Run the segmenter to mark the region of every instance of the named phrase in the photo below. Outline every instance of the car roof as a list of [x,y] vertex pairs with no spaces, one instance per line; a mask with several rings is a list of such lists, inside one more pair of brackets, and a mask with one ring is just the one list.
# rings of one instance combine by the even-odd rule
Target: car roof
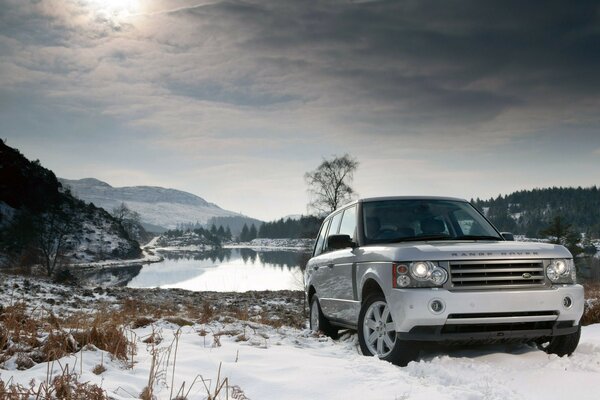
[[360,198],[353,201],[345,204],[329,214],[328,214],[327,218],[334,214],[338,211],[343,209],[354,204],[368,202],[382,201],[399,200],[441,200],[452,201],[469,202],[466,200],[461,198],[438,196],[381,196],[383,197],[378,197]]
[[460,198],[440,196],[384,196],[382,197],[378,197],[362,198],[357,200],[357,202],[385,201],[390,200],[443,200],[456,201],[467,202],[467,200]]

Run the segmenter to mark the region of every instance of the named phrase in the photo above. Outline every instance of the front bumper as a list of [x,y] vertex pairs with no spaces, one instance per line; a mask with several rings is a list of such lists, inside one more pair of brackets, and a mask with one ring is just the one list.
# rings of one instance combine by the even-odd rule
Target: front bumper
[[[575,332],[583,313],[584,301],[584,294],[582,285],[563,285],[545,289],[533,290],[470,291],[451,291],[444,289],[393,289],[388,297],[391,311],[399,337],[408,340],[452,341],[522,339],[569,334]],[[444,305],[443,310],[437,313],[431,310],[430,303],[436,299]],[[563,300],[568,296],[572,303],[570,307],[565,307]]]

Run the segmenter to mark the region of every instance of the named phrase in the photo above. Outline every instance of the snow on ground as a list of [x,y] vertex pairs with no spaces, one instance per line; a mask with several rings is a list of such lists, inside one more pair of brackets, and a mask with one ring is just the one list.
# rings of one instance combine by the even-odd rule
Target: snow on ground
[[[135,399],[147,384],[150,371],[152,346],[141,342],[154,333],[163,338],[158,347],[162,355],[171,352],[171,360],[159,365],[154,395],[159,399],[170,398],[172,378],[174,394],[185,384],[186,392],[199,374],[214,388],[218,370],[221,364],[221,377],[227,377],[231,386],[238,386],[249,399],[460,399],[542,399],[546,400],[572,398],[580,400],[599,398],[595,389],[600,371],[600,325],[585,327],[579,349],[573,356],[564,358],[548,355],[530,346],[522,345],[487,346],[468,349],[452,349],[425,352],[422,360],[401,368],[374,358],[361,356],[357,348],[356,335],[347,333],[337,342],[308,331],[289,328],[273,328],[257,324],[237,322],[226,324],[214,322],[208,324],[180,327],[166,321],[134,330],[138,348],[132,369],[123,362],[111,361],[110,355],[98,350],[86,350],[64,358],[50,366],[56,375],[67,365],[81,375],[79,381],[96,383],[115,399]],[[0,370],[0,379],[26,385],[33,379],[39,382],[46,379],[48,364],[39,364],[27,371]],[[208,393],[198,380],[191,388],[188,399],[205,399]],[[102,361],[107,371],[99,375],[92,374],[92,369]],[[181,328],[175,362],[174,337]]]
[[146,246],[142,250],[142,257],[135,259],[128,259],[124,260],[118,259],[112,259],[96,261],[77,263],[71,263],[70,266],[82,268],[85,267],[95,268],[104,267],[127,266],[141,264],[145,264],[159,262],[163,260],[163,257],[155,253],[153,248]]
[[[91,290],[64,286],[38,280],[0,275],[0,304],[7,305],[19,301],[27,301],[30,312],[50,307],[56,315],[63,316],[76,311],[92,310],[101,301],[114,306],[125,297],[152,304],[161,302],[182,305],[185,300],[197,305],[204,300],[216,306],[214,318],[207,323],[196,322],[190,326],[178,326],[161,318],[153,324],[131,330],[137,346],[133,367],[128,362],[112,360],[109,354],[94,348],[89,348],[49,364],[40,363],[27,370],[18,370],[14,359],[8,360],[0,370],[0,380],[27,386],[33,378],[38,384],[48,379],[48,369],[56,376],[68,365],[79,377],[79,382],[89,382],[101,386],[113,399],[136,399],[148,382],[152,361],[153,345],[144,342],[152,334],[162,339],[155,347],[156,354],[160,356],[154,388],[156,399],[169,399],[173,388],[173,398],[184,382],[189,400],[207,398],[206,389],[197,376],[201,375],[214,390],[219,365],[222,378],[227,377],[230,386],[237,386],[248,399],[450,399],[462,400],[527,399],[561,400],[568,398],[598,400],[596,387],[600,373],[600,324],[583,327],[580,346],[570,358],[548,355],[529,345],[503,345],[431,348],[421,353],[421,360],[403,368],[360,354],[355,333],[348,331],[335,341],[304,329],[284,326],[278,328],[258,323],[266,319],[252,317],[247,322],[231,318],[235,310],[247,309],[250,314],[256,311],[256,316],[271,307],[285,320],[290,314],[301,315],[301,296],[295,292],[195,293],[178,290],[136,290],[125,288]],[[101,363],[107,370],[98,376],[91,371]],[[179,336],[175,352],[174,337]]]

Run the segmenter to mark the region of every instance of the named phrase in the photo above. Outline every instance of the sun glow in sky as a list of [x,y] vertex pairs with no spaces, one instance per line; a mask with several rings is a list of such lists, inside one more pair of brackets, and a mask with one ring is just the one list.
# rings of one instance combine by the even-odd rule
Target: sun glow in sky
[[140,0],[88,0],[89,6],[101,12],[104,12],[110,15],[117,16],[125,16],[136,13],[141,11],[140,6]]
[[598,54],[600,12],[596,1],[540,6],[536,2],[459,0],[454,2],[421,1],[177,0],[0,0],[0,137],[63,178],[95,177],[115,186],[152,185],[188,190],[224,208],[267,220],[305,212],[308,199],[303,175],[327,157],[349,153],[360,160],[354,187],[360,196],[399,195],[440,195],[487,198],[516,190],[552,186],[588,186],[600,183],[600,58]]

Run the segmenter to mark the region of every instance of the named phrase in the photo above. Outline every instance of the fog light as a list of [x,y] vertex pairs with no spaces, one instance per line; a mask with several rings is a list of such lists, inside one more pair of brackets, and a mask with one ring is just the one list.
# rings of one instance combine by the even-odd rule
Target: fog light
[[444,309],[444,305],[442,301],[435,299],[437,300],[432,300],[429,305],[431,311],[436,314],[442,313]]
[[410,279],[407,275],[399,275],[396,280],[397,282],[397,286],[400,287],[405,287],[409,286],[411,282]]
[[568,309],[569,308],[572,306],[572,299],[568,296],[563,299],[563,306]]

